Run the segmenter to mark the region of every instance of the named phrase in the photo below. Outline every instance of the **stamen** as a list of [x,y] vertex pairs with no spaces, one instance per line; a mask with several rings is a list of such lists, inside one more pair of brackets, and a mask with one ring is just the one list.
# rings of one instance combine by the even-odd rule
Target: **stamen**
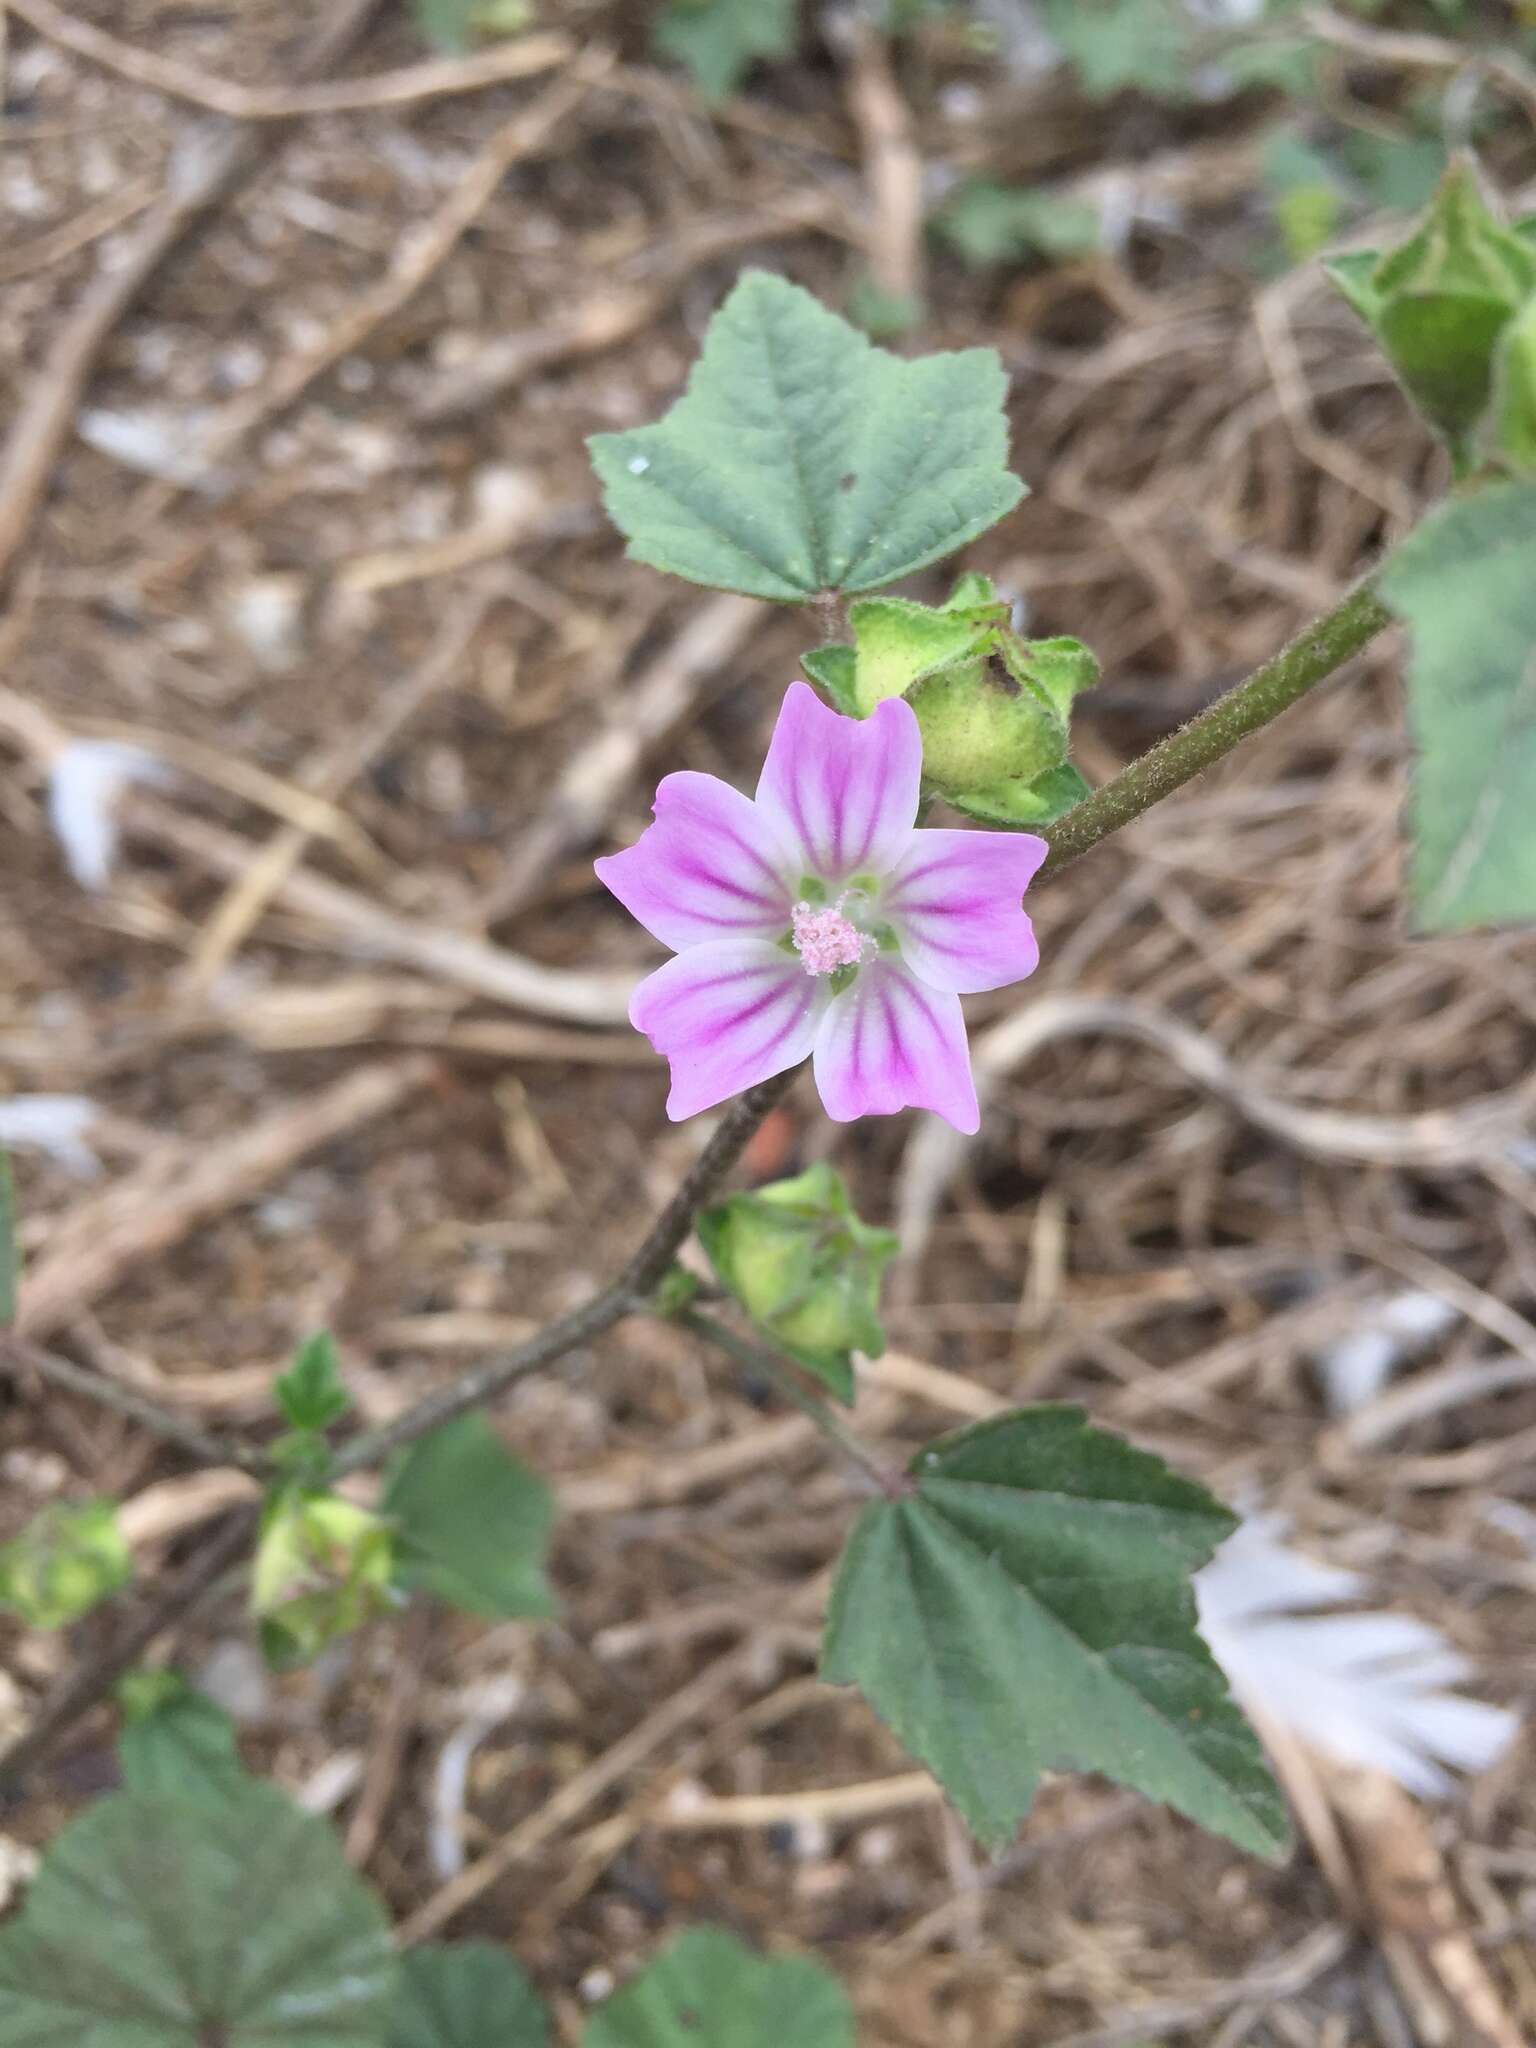
[[793,908],[791,938],[807,973],[813,975],[836,974],[839,970],[857,967],[878,950],[878,942],[861,930],[842,913],[847,892],[830,906],[818,907],[807,900],[798,901]]

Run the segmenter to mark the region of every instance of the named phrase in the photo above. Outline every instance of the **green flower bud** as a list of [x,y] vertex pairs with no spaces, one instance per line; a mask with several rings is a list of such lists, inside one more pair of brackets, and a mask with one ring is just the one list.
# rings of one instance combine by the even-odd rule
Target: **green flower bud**
[[72,1505],[56,1504],[44,1509],[17,1537],[0,1548],[0,1603],[12,1608],[30,1626],[52,1630],[67,1626],[125,1585],[132,1576],[133,1558],[118,1523],[116,1502],[102,1499]]
[[828,645],[803,656],[805,670],[844,714],[864,717],[887,697],[904,696],[915,712],[923,736],[925,789],[973,816],[1017,825],[1048,822],[1089,791],[1066,759],[1073,699],[1098,680],[1098,663],[1083,643],[1066,638],[1027,643],[1009,628],[1009,609],[984,575],[962,575],[946,605],[937,608],[894,597],[859,600],[849,608],[856,646]]
[[1536,287],[1536,248],[1497,219],[1484,198],[1474,164],[1464,156],[1453,160],[1420,227],[1397,249],[1371,259],[1361,253],[1328,265],[1335,282],[1377,335],[1397,375],[1426,418],[1449,443],[1459,469],[1468,466],[1471,437],[1489,401],[1499,338],[1514,313]]
[[774,1343],[807,1368],[846,1403],[853,1399],[852,1352],[878,1357],[885,1343],[876,1308],[883,1269],[898,1247],[894,1234],[861,1222],[840,1176],[823,1162],[796,1177],[733,1196],[705,1211],[699,1218],[698,1235],[721,1281]]
[[280,1667],[310,1661],[327,1643],[396,1603],[391,1587],[395,1553],[390,1525],[380,1516],[337,1495],[293,1485],[279,1490],[267,1503],[253,1567],[251,1607],[260,1620],[263,1646],[270,1662]]

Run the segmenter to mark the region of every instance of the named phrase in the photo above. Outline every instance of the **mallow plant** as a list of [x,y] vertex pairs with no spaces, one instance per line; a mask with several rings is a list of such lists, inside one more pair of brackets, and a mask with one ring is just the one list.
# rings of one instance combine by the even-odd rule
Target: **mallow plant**
[[[14,1786],[80,1714],[116,1697],[123,1785],[65,1827],[0,1941],[0,2041],[119,2048],[545,2043],[549,2015],[510,1955],[487,1944],[394,1950],[378,1902],[346,1865],[329,1827],[247,1773],[222,1712],[143,1654],[171,1620],[238,1574],[267,1657],[291,1665],[419,1598],[534,1623],[557,1604],[545,1571],[552,1491],[510,1453],[486,1412],[500,1395],[631,1317],[668,1317],[809,1413],[850,1474],[850,1525],[827,1605],[821,1676],[864,1695],[991,1851],[1014,1838],[1045,1771],[1099,1771],[1261,1858],[1286,1853],[1288,1818],[1262,1749],[1202,1633],[1193,1582],[1237,1524],[1201,1483],[1067,1404],[1030,1405],[926,1443],[899,1469],[857,1435],[857,1359],[880,1351],[879,1286],[897,1242],[826,1163],[765,1187],[727,1188],[752,1135],[808,1063],[823,1112],[838,1124],[915,1109],[978,1131],[962,998],[1023,983],[1053,939],[1049,879],[1324,683],[1394,620],[1405,624],[1414,758],[1407,867],[1418,924],[1459,929],[1536,913],[1536,231],[1502,218],[1460,162],[1399,247],[1340,257],[1336,278],[1450,453],[1450,497],[1292,644],[1097,791],[1071,763],[1074,702],[1098,675],[1092,651],[1073,638],[1027,639],[985,575],[898,595],[1010,513],[1025,488],[1007,469],[1003,368],[988,349],[897,359],[780,276],[745,274],[714,317],[685,392],[660,421],[591,442],[608,510],[637,560],[689,581],[801,609],[815,640],[761,717],[773,732],[753,791],[693,771],[664,775],[646,831],[596,863],[601,883],[658,945],[630,1014],[670,1069],[668,1115],[702,1121],[696,1159],[612,1281],[511,1351],[487,1359],[379,1428],[358,1426],[335,1345],[318,1334],[275,1382],[273,1425],[261,1440],[213,1441],[140,1395],[8,1336],[11,1359],[130,1413],[181,1454],[235,1463],[263,1482],[260,1512],[231,1514],[158,1598],[142,1598],[45,1700],[0,1767]],[[853,2039],[844,1995],[813,1961],[759,1956],[704,1927],[684,1934],[587,2022],[590,2048],[704,2040],[830,2048]],[[0,1551],[0,1597],[32,1627],[59,1629],[120,1594],[132,1565],[111,1501],[59,1505]],[[0,1172],[0,1318],[10,1320],[18,1289],[10,1181]],[[1465,1717],[1438,1736],[1444,1756],[1470,1760],[1503,1732]],[[1217,1598],[1204,1611],[1220,1643],[1250,1597]],[[1246,1658],[1237,1683],[1251,1701],[1266,1665]]]

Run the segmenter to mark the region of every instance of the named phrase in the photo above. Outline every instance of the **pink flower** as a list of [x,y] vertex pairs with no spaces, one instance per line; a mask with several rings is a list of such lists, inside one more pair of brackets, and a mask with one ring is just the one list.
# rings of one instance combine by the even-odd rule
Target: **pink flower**
[[659,784],[654,822],[632,848],[595,863],[602,882],[675,956],[641,983],[630,1002],[630,1020],[672,1064],[668,1116],[681,1120],[811,1057],[822,1103],[835,1121],[923,1106],[969,1134],[980,1124],[959,996],[1020,981],[1038,965],[1038,945],[1019,900],[1048,848],[1029,833],[915,828],[922,758],[918,721],[904,700],[885,699],[864,722],[835,714],[798,680],[786,693],[754,800],[707,773],[675,772]]

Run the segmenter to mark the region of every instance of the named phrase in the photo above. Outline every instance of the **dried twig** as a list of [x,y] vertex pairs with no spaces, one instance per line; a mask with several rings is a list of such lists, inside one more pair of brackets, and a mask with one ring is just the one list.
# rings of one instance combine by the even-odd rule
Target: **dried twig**
[[897,81],[887,41],[870,19],[855,19],[844,32],[848,51],[846,97],[859,135],[871,205],[867,249],[870,277],[879,288],[912,305],[921,305],[924,283],[924,216],[923,165],[910,112]]
[[[26,539],[56,461],[71,428],[83,388],[110,333],[185,235],[262,163],[266,153],[266,140],[243,127],[230,127],[212,135],[199,130],[183,139],[164,195],[135,232],[118,263],[95,279],[51,342],[47,363],[38,371],[13,420],[0,455],[0,585],[4,581]],[[357,38],[377,0],[350,0],[329,17],[298,68],[300,77],[322,72]],[[28,0],[69,28],[80,26],[45,0]]]
[[258,1470],[264,1462],[260,1452],[233,1439],[216,1436],[123,1384],[25,1341],[13,1331],[0,1331],[0,1370],[19,1378],[32,1376],[93,1401],[214,1466],[233,1465],[244,1470]]
[[555,34],[508,38],[466,58],[429,61],[360,79],[290,87],[246,87],[208,74],[123,41],[48,0],[11,0],[10,11],[47,39],[123,77],[206,110],[242,122],[280,122],[317,114],[412,104],[420,100],[478,90],[490,84],[531,76],[566,62],[574,48],[569,38]]
[[265,382],[236,400],[209,424],[199,443],[199,458],[212,473],[248,435],[294,404],[308,387],[342,358],[353,353],[380,324],[401,309],[431,277],[494,196],[511,167],[540,148],[614,62],[610,51],[588,50],[541,97],[499,128],[431,218],[405,238],[385,275],[351,304],[343,317],[304,350],[282,362]]
[[558,861],[600,834],[612,806],[648,750],[695,709],[710,686],[722,682],[725,667],[763,617],[766,607],[757,600],[722,594],[691,613],[680,632],[635,680],[615,692],[612,712],[592,738],[578,747],[562,770],[544,810],[513,851],[504,875],[477,908],[485,923],[492,924],[527,907]]
[[202,1142],[171,1142],[104,1192],[87,1197],[52,1228],[44,1252],[33,1262],[22,1287],[16,1326],[19,1336],[36,1340],[61,1328],[114,1285],[130,1268],[177,1243],[199,1224],[246,1200],[313,1150],[396,1108],[433,1078],[437,1063],[425,1056],[360,1068],[324,1092],[283,1108],[216,1147]]

